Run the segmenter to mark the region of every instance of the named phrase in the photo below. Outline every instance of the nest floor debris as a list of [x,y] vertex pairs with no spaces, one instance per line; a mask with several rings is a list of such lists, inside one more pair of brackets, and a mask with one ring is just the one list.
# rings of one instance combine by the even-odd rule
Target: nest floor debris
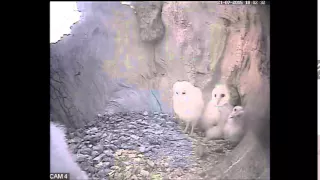
[[138,179],[136,180],[145,179],[160,180],[171,179],[180,180],[195,179],[204,179],[208,178],[205,172],[216,165],[220,161],[234,148],[226,140],[220,140],[210,141],[205,144],[199,130],[195,129],[195,133],[192,137],[182,132],[183,128],[182,124],[170,114],[155,112],[148,112],[134,112],[118,113],[110,115],[99,115],[89,124],[83,128],[67,132],[67,137],[70,148],[75,155],[76,160],[80,165],[83,170],[87,172],[89,177],[93,179],[100,179],[104,180],[109,179]]

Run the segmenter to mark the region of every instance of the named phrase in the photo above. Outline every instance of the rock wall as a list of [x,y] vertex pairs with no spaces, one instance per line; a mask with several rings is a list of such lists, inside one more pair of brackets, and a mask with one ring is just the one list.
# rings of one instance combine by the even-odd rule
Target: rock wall
[[[233,155],[212,172],[212,177],[237,178],[246,178],[269,177],[268,153],[269,139],[269,121],[269,93],[270,57],[269,6],[221,6],[214,2],[134,2],[134,9],[116,2],[96,2],[92,3],[84,2],[78,3],[80,9],[83,13],[81,21],[72,27],[72,35],[64,37],[60,42],[51,45],[51,109],[52,119],[61,121],[68,126],[79,127],[89,121],[98,113],[124,111],[138,111],[142,110],[172,112],[171,97],[172,84],[177,80],[188,80],[202,89],[206,103],[211,97],[211,91],[216,83],[227,83],[241,99],[234,104],[240,104],[251,107],[249,122],[250,131]],[[249,168],[253,163],[261,163],[253,170]],[[241,162],[234,166],[240,158],[249,159]],[[264,95],[258,94],[263,90],[267,90]],[[261,97],[261,101],[253,101],[257,97]],[[265,109],[260,111],[259,106]]]
[[99,112],[109,111],[144,110],[154,110],[168,112],[172,112],[171,97],[171,86],[177,80],[188,80],[203,89],[205,101],[209,100],[213,86],[218,82],[227,82],[241,97],[241,101],[245,100],[246,94],[259,82],[262,75],[268,77],[270,65],[266,49],[268,29],[268,21],[259,19],[259,10],[253,6],[222,6],[214,2],[135,2],[134,9],[116,2],[103,2],[85,3],[79,3],[79,10],[83,13],[81,21],[72,27],[72,36],[67,36],[57,43],[51,45],[51,111],[53,119],[61,119],[66,124],[72,126],[81,126]]
[[81,21],[72,27],[72,35],[64,37],[60,42],[51,45],[51,112],[53,120],[58,119],[68,126],[79,127],[92,119],[94,115],[105,111],[112,112],[133,110],[169,111],[167,104],[161,102],[157,79],[153,77],[156,72],[154,65],[155,54],[153,46],[140,40],[138,22],[134,12],[129,6],[122,5],[118,2],[97,2],[95,3],[79,3],[79,8],[83,13]]

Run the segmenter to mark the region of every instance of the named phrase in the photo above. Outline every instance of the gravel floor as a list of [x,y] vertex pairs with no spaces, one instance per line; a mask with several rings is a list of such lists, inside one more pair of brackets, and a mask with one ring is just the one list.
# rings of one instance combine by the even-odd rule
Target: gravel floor
[[202,179],[206,177],[205,170],[218,162],[220,158],[224,157],[231,149],[227,142],[221,140],[212,141],[199,150],[199,143],[201,144],[203,138],[197,134],[193,137],[182,133],[181,127],[178,122],[172,115],[156,112],[132,112],[128,113],[119,113],[111,115],[98,115],[95,120],[85,127],[72,132],[69,130],[67,134],[68,143],[82,169],[87,172],[92,179],[188,179]]

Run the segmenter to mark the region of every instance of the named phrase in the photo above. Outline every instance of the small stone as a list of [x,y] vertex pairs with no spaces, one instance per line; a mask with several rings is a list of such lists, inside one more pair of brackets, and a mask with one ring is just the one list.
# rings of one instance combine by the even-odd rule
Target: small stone
[[91,166],[89,166],[88,169],[89,172],[93,174],[95,172],[95,168]]
[[108,134],[107,133],[103,133],[101,137],[102,138],[104,138],[108,136]]
[[162,118],[166,119],[168,116],[168,114],[160,114],[161,118]]
[[117,156],[121,156],[122,152],[123,151],[118,151],[114,154]]
[[152,180],[158,180],[162,179],[162,176],[159,174],[153,174],[151,177]]
[[214,150],[215,152],[219,153],[223,153],[223,149],[222,148],[218,148]]
[[90,133],[93,133],[98,132],[98,128],[94,127],[88,131],[92,132]]
[[102,117],[102,115],[100,114],[96,115],[99,117]]
[[136,156],[136,154],[129,154],[128,157],[131,158],[135,158]]
[[107,168],[111,167],[111,163],[109,162],[105,162],[104,161],[103,166]]
[[142,176],[147,177],[151,174],[147,171],[143,170],[142,171],[141,169],[140,173]]
[[88,147],[91,148],[94,146],[91,144],[89,144]]
[[169,164],[167,162],[163,164],[165,168],[166,167],[169,167]]
[[124,179],[129,179],[132,175],[130,171],[126,171],[124,175]]
[[86,160],[88,156],[89,155],[77,154],[77,162],[82,163],[80,162],[86,161]]
[[175,124],[174,122],[168,121],[164,123],[168,124],[167,125],[171,126]]
[[138,177],[135,175],[134,174],[131,178],[131,180],[138,180]]
[[148,159],[147,163],[149,166],[153,168],[155,164],[155,163],[149,160]]
[[147,150],[146,149],[144,146],[141,146],[139,149],[140,152],[143,153]]
[[135,135],[131,135],[130,137],[136,140],[137,140],[141,137],[139,137]]
[[111,150],[106,150],[102,152],[104,153],[104,154],[109,157],[113,157],[113,154]]
[[102,177],[106,177],[110,171],[107,169],[102,169],[104,170],[100,170],[98,173],[99,176]]
[[74,140],[76,139],[72,139],[75,137],[71,137],[74,135],[70,134],[69,135],[68,139],[71,139],[69,140],[68,141],[69,144],[76,143],[78,143]]
[[125,142],[129,141],[130,139],[131,138],[127,138],[123,136],[122,135],[119,139],[120,141],[124,143]]
[[140,167],[136,166],[134,166],[132,170],[132,173],[135,174],[139,174],[140,170]]
[[114,175],[114,179],[123,179],[123,174],[119,172],[116,172]]
[[109,149],[113,151],[116,151],[117,149],[118,148],[114,145],[110,144],[108,145],[104,145],[104,149]]
[[152,151],[153,147],[151,146],[147,148],[146,148],[145,152],[147,152]]
[[103,166],[103,162],[100,162],[94,166],[97,168],[101,168]]
[[[161,143],[159,139],[154,138],[150,138],[149,141],[150,144],[153,145],[160,145]],[[158,132],[160,134],[162,133],[160,132]],[[155,132],[156,135],[157,133],[157,132]]]
[[158,115],[160,113],[158,112],[154,112],[154,115]]
[[105,123],[101,122],[98,122],[97,125],[99,127],[104,127]]
[[94,158],[93,161],[95,163],[97,163],[101,162],[102,158],[106,155],[104,154],[100,154],[100,155]]
[[92,151],[91,156],[94,158],[99,155],[99,152],[95,151]]
[[113,166],[109,169],[116,170],[120,169],[120,167],[118,166]]
[[121,118],[120,118],[119,118],[114,121],[119,122],[121,122],[125,120]]
[[136,126],[132,125],[128,125],[128,128],[131,129],[136,129]]
[[93,149],[95,151],[97,151],[101,153],[103,150],[103,146],[93,146],[92,150]]
[[80,150],[81,155],[82,154],[89,155],[91,153],[91,149],[89,148],[84,148]]
[[144,111],[143,114],[144,116],[148,116],[148,112],[146,111]]

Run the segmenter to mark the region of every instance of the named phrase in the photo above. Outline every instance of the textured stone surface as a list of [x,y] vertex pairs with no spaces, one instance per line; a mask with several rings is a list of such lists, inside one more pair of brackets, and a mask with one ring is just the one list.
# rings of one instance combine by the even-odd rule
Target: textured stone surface
[[[177,80],[188,80],[202,89],[205,103],[211,98],[211,90],[217,82],[224,82],[233,87],[235,94],[239,94],[241,98],[238,103],[250,109],[247,117],[252,134],[246,137],[235,152],[226,162],[220,164],[217,169],[223,169],[234,162],[246,152],[246,147],[251,147],[252,155],[243,157],[246,163],[238,163],[239,168],[246,171],[230,170],[227,175],[212,174],[212,177],[225,176],[231,178],[241,177],[246,178],[258,177],[268,169],[268,163],[264,163],[268,160],[269,122],[269,110],[268,91],[261,95],[257,92],[269,89],[270,63],[270,56],[269,7],[247,6],[222,6],[214,2],[177,2],[162,2],[161,16],[165,31],[163,37],[156,33],[155,26],[161,24],[155,17],[159,17],[159,6],[153,10],[140,8],[141,12],[135,14],[135,10],[118,2],[108,2],[78,3],[83,15],[81,21],[72,27],[72,36],[65,37],[57,43],[51,45],[51,112],[53,120],[62,122],[69,127],[80,127],[90,122],[97,113],[105,113],[135,111],[161,111],[167,113],[172,112],[171,97],[172,84]],[[248,168],[252,158],[257,159],[263,163],[253,169]],[[149,16],[150,24],[141,25],[143,19],[141,14]],[[101,140],[94,136],[87,139],[88,143],[95,143]],[[141,31],[141,28],[151,27],[150,31]],[[245,140],[246,138],[255,139],[256,143]],[[145,151],[153,151],[147,147],[141,148]],[[141,36],[141,32],[146,32],[150,35]],[[142,40],[152,40],[152,44]],[[260,101],[256,101],[257,97],[261,97]],[[161,128],[155,132],[162,132]],[[158,142],[151,142],[156,146]],[[94,154],[98,155],[99,149]],[[150,6],[145,4],[141,7]]]
[[[230,149],[227,141],[214,142],[208,147],[206,152],[207,158],[200,160],[198,155],[195,155],[195,149],[196,143],[201,141],[202,137],[196,135],[191,138],[184,134],[178,124],[178,121],[170,115],[157,112],[147,114],[144,112],[131,112],[129,113],[118,113],[111,115],[97,116],[91,124],[73,131],[68,131],[67,136],[70,149],[76,156],[76,160],[84,171],[86,171],[91,178],[100,178],[120,179],[118,178],[137,176],[137,179],[141,179],[153,177],[169,175],[170,179],[179,179],[178,176],[182,179],[199,179],[198,173],[200,169],[205,169],[212,166],[219,158],[225,155]],[[167,118],[159,118],[164,116]]]
[[158,1],[144,1],[146,2],[139,3],[139,2],[134,5],[134,9],[135,9],[140,31],[140,37],[142,41],[151,42],[155,42],[162,39],[163,36],[165,32],[164,26],[162,22],[161,16],[162,10],[162,2]]

